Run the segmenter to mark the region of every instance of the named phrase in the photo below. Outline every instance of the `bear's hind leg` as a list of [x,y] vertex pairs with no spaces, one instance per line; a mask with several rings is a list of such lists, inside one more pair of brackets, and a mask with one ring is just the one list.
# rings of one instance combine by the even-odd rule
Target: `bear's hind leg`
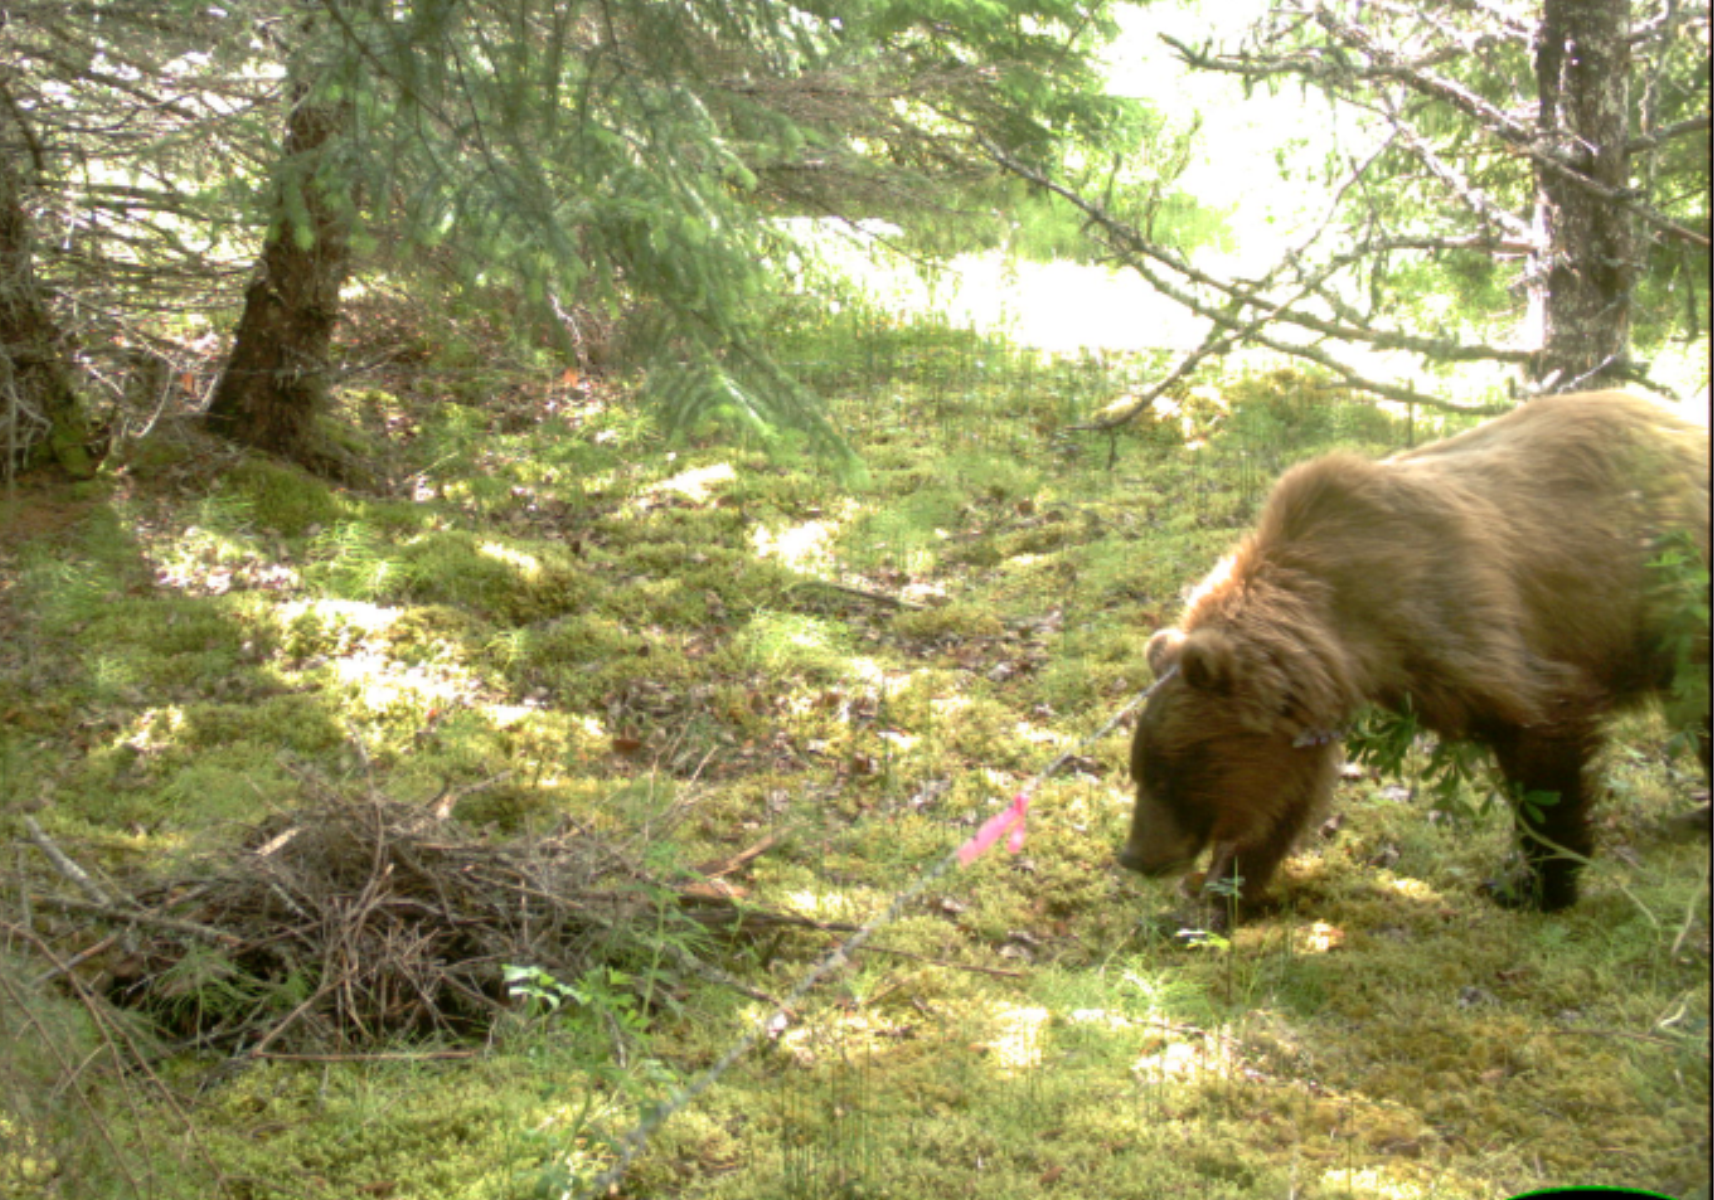
[[1493,748],[1510,790],[1526,866],[1523,878],[1496,888],[1497,899],[1511,907],[1533,906],[1547,912],[1566,908],[1577,902],[1579,870],[1595,849],[1587,815],[1597,789],[1588,767],[1598,740],[1591,730],[1510,730],[1492,739]]

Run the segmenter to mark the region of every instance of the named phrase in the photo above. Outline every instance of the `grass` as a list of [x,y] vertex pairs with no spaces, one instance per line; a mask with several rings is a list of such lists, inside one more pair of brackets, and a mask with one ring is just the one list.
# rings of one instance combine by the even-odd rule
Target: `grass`
[[[414,436],[386,446],[412,498],[365,496],[194,443],[169,470],[114,469],[92,489],[25,483],[0,503],[0,822],[21,840],[26,815],[119,893],[228,847],[317,787],[360,787],[424,805],[452,789],[462,819],[503,833],[549,828],[567,817],[642,840],[663,873],[727,857],[773,833],[779,840],[738,879],[759,906],[855,923],[877,914],[1062,749],[1095,730],[1147,680],[1142,642],[1254,514],[1281,467],[1337,444],[1379,453],[1433,435],[1282,372],[1201,380],[1172,413],[1110,440],[1056,436],[1124,391],[1132,365],[1021,359],[966,337],[835,330],[801,350],[865,461],[861,478],[716,442],[667,445],[614,394],[559,395],[547,381],[512,381],[505,413],[380,391]],[[1708,1178],[1707,850],[1652,835],[1695,784],[1653,717],[1620,727],[1586,902],[1554,918],[1498,910],[1476,893],[1509,844],[1502,824],[1434,821],[1397,781],[1356,777],[1340,788],[1345,825],[1286,866],[1287,910],[1200,950],[1175,946],[1155,927],[1172,891],[1112,867],[1131,807],[1122,732],[1091,746],[1037,795],[1025,848],[941,877],[711,1089],[659,1130],[625,1179],[624,1196],[807,1197],[1489,1198],[1552,1185],[1629,1185],[1688,1197]],[[482,1049],[412,1044],[345,1061],[223,1060],[167,1041],[37,982],[45,952],[76,953],[92,939],[77,922],[26,915],[21,894],[63,890],[33,851],[20,849],[3,898],[9,947],[0,965],[0,1195],[383,1197],[408,1200],[561,1196],[592,1178],[641,1114],[732,1046],[769,1008],[738,991],[625,963],[530,998]],[[828,942],[791,932],[706,952],[749,988],[786,995]],[[220,1005],[244,984],[217,955],[180,962],[185,1005]],[[124,938],[78,975],[95,992],[125,976]]]

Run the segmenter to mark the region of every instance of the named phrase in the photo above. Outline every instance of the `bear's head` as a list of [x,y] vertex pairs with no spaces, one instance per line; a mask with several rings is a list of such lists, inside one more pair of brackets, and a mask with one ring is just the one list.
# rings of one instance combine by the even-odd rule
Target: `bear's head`
[[1338,765],[1337,742],[1312,725],[1321,706],[1309,700],[1294,679],[1293,656],[1214,627],[1191,631],[1165,630],[1151,638],[1147,655],[1160,683],[1144,708],[1133,736],[1131,769],[1138,793],[1130,836],[1118,859],[1123,866],[1149,874],[1161,874],[1188,865],[1212,844],[1216,848],[1209,878],[1235,872],[1244,878],[1244,895],[1258,896],[1278,862],[1331,791]]

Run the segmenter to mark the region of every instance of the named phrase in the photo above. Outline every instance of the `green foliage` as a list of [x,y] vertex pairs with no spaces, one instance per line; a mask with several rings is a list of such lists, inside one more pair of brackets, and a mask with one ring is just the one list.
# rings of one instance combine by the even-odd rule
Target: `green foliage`
[[156,1018],[168,1029],[196,1032],[271,1010],[275,1017],[282,1016],[308,995],[300,980],[293,980],[277,988],[266,986],[238,966],[226,953],[210,948],[191,946],[159,979],[151,994],[157,998]]
[[[1411,346],[1428,374],[1464,378],[1495,396],[1510,371],[1557,373],[1560,391],[1586,372],[1607,371],[1603,387],[1628,377],[1602,358],[1627,358],[1630,348],[1593,350],[1590,322],[1636,339],[1637,362],[1661,390],[1688,395],[1707,387],[1707,308],[1693,280],[1706,275],[1709,163],[1703,136],[1708,94],[1707,14],[1665,0],[1591,5],[1578,38],[1621,43],[1628,81],[1588,80],[1591,93],[1625,82],[1626,125],[1598,132],[1580,122],[1602,106],[1575,96],[1585,86],[1573,76],[1538,81],[1536,71],[1566,27],[1555,6],[1465,6],[1423,23],[1414,9],[1378,10],[1360,0],[1327,0],[1309,17],[1294,9],[1262,6],[1250,13],[1204,5],[1173,46],[1192,76],[1163,72],[1137,89],[1170,107],[1174,91],[1196,94],[1216,133],[1199,148],[1204,166],[1235,160],[1266,169],[1280,187],[1242,187],[1235,219],[1244,250],[1265,252],[1275,266],[1244,271],[1210,286],[1207,276],[1112,239],[1115,250],[1199,297],[1205,315],[1222,304],[1260,324],[1269,345],[1391,388],[1403,382],[1402,363],[1370,368],[1362,352]],[[1559,316],[1601,273],[1593,266],[1557,274],[1541,268],[1548,261],[1594,263],[1611,253],[1579,224],[1544,218],[1567,166],[1587,146],[1546,147],[1575,128],[1578,139],[1612,141],[1597,157],[1627,173],[1591,218],[1625,243],[1636,273],[1581,298],[1592,316],[1569,322]],[[1529,362],[1517,351],[1542,336],[1549,344]],[[1592,317],[1614,307],[1626,309],[1631,324]],[[1557,98],[1567,106],[1564,117],[1541,111]],[[1543,363],[1563,352],[1577,367]],[[1140,243],[1155,241],[1132,219]]]
[[[1422,730],[1408,704],[1398,712],[1371,707],[1361,715],[1345,739],[1352,760],[1369,767],[1385,778],[1420,781],[1429,796],[1431,810],[1458,824],[1486,819],[1501,801],[1532,824],[1542,820],[1542,810],[1559,802],[1556,792],[1517,792],[1499,782],[1487,747],[1471,740],[1430,737]],[[1426,744],[1426,758],[1413,762]]]
[[[1358,717],[1344,739],[1351,760],[1370,768],[1385,778],[1421,780],[1430,798],[1430,808],[1454,819],[1469,820],[1484,817],[1491,811],[1498,793],[1491,785],[1491,765],[1487,749],[1474,741],[1428,737],[1419,724],[1408,702],[1398,711],[1371,707]],[[1426,744],[1426,758],[1418,768],[1412,761]]]
[[309,552],[316,566],[309,572],[309,577],[325,584],[330,595],[353,600],[373,600],[387,594],[394,586],[401,567],[388,555],[386,543],[372,527],[361,521],[338,521],[320,531],[311,539]]
[[1707,723],[1710,706],[1710,684],[1708,662],[1710,627],[1710,576],[1702,545],[1689,530],[1673,530],[1661,538],[1658,553],[1649,563],[1654,585],[1650,599],[1663,628],[1664,649],[1673,671],[1666,711],[1675,747],[1694,753],[1698,739],[1708,736]]
[[503,969],[503,981],[509,996],[522,1004],[526,1018],[541,1020],[557,1015],[579,1020],[590,1020],[595,1034],[603,1034],[608,1025],[615,1026],[623,1036],[646,1039],[647,1029],[639,1011],[639,999],[632,987],[633,980],[627,973],[612,967],[590,968],[576,984],[565,983],[539,967],[507,964]]
[[507,289],[524,298],[523,322],[512,327],[581,360],[598,356],[577,314],[628,310],[633,364],[647,366],[648,384],[639,395],[677,432],[718,424],[773,443],[789,432],[838,455],[843,445],[819,404],[772,362],[761,338],[771,314],[760,301],[779,288],[767,270],[788,238],[776,215],[829,213],[928,224],[974,179],[962,126],[968,122],[1034,162],[1051,159],[1069,147],[1125,143],[1136,132],[1135,103],[1104,96],[1095,53],[1116,28],[1104,9],[1058,0],[1008,5],[858,5],[831,14],[756,1],[690,4],[669,21],[650,3],[604,5],[597,20],[540,0],[501,0],[431,21],[414,12],[403,22],[345,10],[327,73],[355,96],[361,115],[350,131],[349,169],[363,173],[365,194],[403,197],[398,210],[367,218],[402,221],[403,244],[442,246],[467,291]]
[[[482,340],[443,347],[442,360],[475,371],[492,361],[495,340],[532,361],[604,370],[646,367],[650,385],[635,394],[682,433],[716,424],[787,450],[797,437],[842,458],[844,444],[820,402],[769,360],[770,297],[790,289],[772,269],[793,237],[778,217],[880,218],[947,235],[947,252],[981,243],[976,224],[1003,229],[1020,197],[994,185],[972,134],[1036,164],[1129,154],[1146,131],[1136,102],[1106,95],[1100,51],[1118,29],[1111,6],[1077,0],[781,6],[768,0],[699,0],[665,9],[649,1],[484,0],[476,4],[420,3],[385,10],[344,2],[284,23],[265,1],[216,9],[171,4],[157,14],[57,10],[17,36],[10,55],[28,143],[72,146],[69,155],[33,156],[45,196],[100,178],[97,220],[59,226],[60,205],[37,205],[49,243],[76,237],[81,253],[47,262],[50,289],[69,282],[86,316],[115,334],[91,344],[140,345],[139,327],[168,346],[203,335],[239,302],[235,262],[253,256],[271,226],[301,253],[330,238],[354,250],[356,283],[403,280],[423,302],[507,307]],[[319,115],[329,142],[281,158],[282,94]],[[93,65],[109,48],[135,67],[123,84]],[[285,512],[293,532],[329,515]]]

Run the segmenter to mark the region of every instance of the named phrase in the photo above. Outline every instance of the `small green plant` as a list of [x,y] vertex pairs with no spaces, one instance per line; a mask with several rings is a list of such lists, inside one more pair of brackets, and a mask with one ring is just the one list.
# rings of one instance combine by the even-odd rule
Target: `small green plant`
[[[1216,877],[1210,876],[1201,889],[1211,905],[1219,905],[1225,909],[1224,929],[1229,929],[1236,925],[1239,913],[1238,908],[1244,881],[1242,874],[1235,873]],[[1179,939],[1186,947],[1211,951],[1217,955],[1229,952],[1232,948],[1230,938],[1215,928],[1187,928],[1179,932]]]
[[313,564],[309,574],[313,582],[323,585],[333,596],[360,601],[373,601],[383,595],[389,587],[401,581],[399,567],[386,557],[384,543],[373,529],[357,521],[340,521],[315,534],[311,541],[310,559]]
[[588,1000],[572,986],[562,981],[544,969],[535,966],[507,964],[503,968],[503,978],[508,994],[513,1000],[521,1002],[529,1015],[538,1018],[553,1014],[569,999],[581,1004]]
[[588,1084],[561,1109],[558,1119],[531,1135],[546,1146],[548,1162],[535,1176],[536,1194],[562,1196],[588,1186],[622,1148],[617,1129],[633,1126],[641,1114],[651,1113],[679,1082],[678,1075],[653,1055],[635,1053],[647,1045],[646,1005],[634,991],[639,982],[652,983],[657,973],[651,969],[639,977],[610,966],[590,967],[573,985],[534,965],[505,965],[502,973],[509,995],[522,1002],[527,1016],[542,1023],[561,1015],[571,1028],[570,1052],[576,1071]]
[[577,1013],[594,1021],[596,1026],[615,1029],[623,1035],[640,1037],[647,1033],[637,998],[630,989],[632,975],[612,967],[588,969],[575,984],[562,980],[538,966],[508,964],[503,969],[503,977],[509,996],[521,1002],[527,1016],[540,1020],[559,1014],[569,1001]]

